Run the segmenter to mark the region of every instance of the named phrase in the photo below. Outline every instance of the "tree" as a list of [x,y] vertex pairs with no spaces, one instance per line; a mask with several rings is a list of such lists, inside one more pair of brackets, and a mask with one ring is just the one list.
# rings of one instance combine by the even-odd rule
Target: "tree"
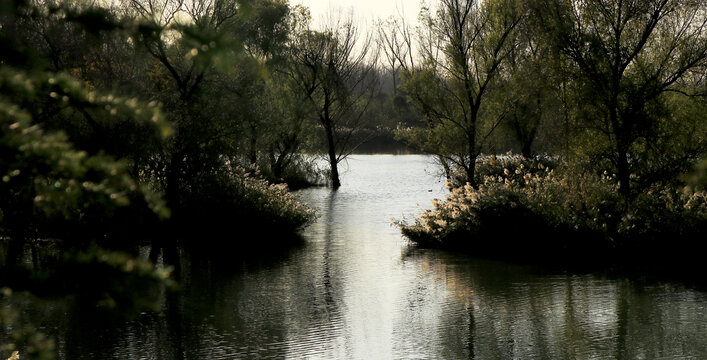
[[267,100],[263,97],[269,64],[278,62],[289,30],[286,19],[290,11],[287,3],[279,0],[258,1],[236,0],[171,0],[153,1],[131,0],[126,2],[131,13],[143,22],[143,26],[154,30],[136,39],[154,60],[154,87],[147,90],[146,95],[156,97],[163,104],[168,118],[175,124],[175,136],[156,158],[150,170],[162,181],[168,202],[179,217],[182,209],[200,207],[216,211],[217,207],[203,203],[209,198],[220,198],[206,193],[220,189],[227,194],[229,173],[235,165],[256,164],[267,125]]
[[489,95],[490,111],[496,117],[505,116],[502,126],[502,130],[494,143],[514,147],[519,146],[521,154],[527,158],[532,158],[539,150],[546,152],[559,149],[555,143],[561,127],[561,105],[560,100],[561,78],[553,70],[551,48],[540,35],[535,23],[531,17],[525,15],[518,27],[517,42],[515,47],[508,57],[507,63],[499,77],[498,88]]
[[[159,99],[168,111],[168,117],[175,125],[175,135],[153,167],[155,172],[163,172],[166,197],[170,207],[178,211],[182,205],[182,198],[197,178],[220,167],[219,147],[223,142],[209,140],[221,138],[215,133],[224,129],[213,122],[218,118],[202,116],[196,107],[203,98],[199,98],[202,85],[214,72],[217,50],[228,51],[222,42],[225,30],[239,12],[239,3],[232,1],[166,0],[154,1],[128,0],[125,4],[129,15],[136,17],[149,30],[136,39],[156,61],[158,77],[165,77],[170,80],[164,84],[169,87],[162,89]],[[191,19],[183,25],[178,22],[178,15],[182,11]],[[155,83],[159,88],[162,83]]]
[[311,146],[315,139],[316,130],[310,120],[312,113],[312,107],[309,102],[302,100],[296,84],[292,78],[275,69],[267,83],[266,90],[263,94],[269,106],[265,106],[269,111],[266,118],[270,125],[267,135],[266,144],[269,167],[274,179],[282,179],[287,172],[297,161],[303,150],[312,150]]
[[324,132],[326,150],[330,167],[330,176],[332,187],[337,188],[341,186],[338,168],[338,164],[358,146],[355,136],[356,131],[360,128],[364,114],[373,95],[377,89],[377,78],[375,74],[375,58],[371,59],[369,55],[374,55],[370,36],[360,43],[358,29],[351,19],[339,20],[325,26],[322,31],[311,30],[309,14],[301,10],[299,16],[295,19],[296,27],[291,39],[289,49],[292,62],[287,72],[296,84],[303,100],[309,102],[314,109],[315,115]]
[[270,136],[278,121],[272,117],[271,96],[272,87],[269,83],[272,76],[283,63],[286,51],[285,47],[290,31],[289,17],[290,9],[286,1],[278,0],[243,2],[242,5],[244,14],[239,15],[231,30],[242,40],[246,56],[241,56],[230,70],[218,74],[219,82],[216,88],[230,98],[227,107],[236,109],[231,115],[231,122],[237,123],[237,132],[230,135],[237,144],[235,151],[245,155],[245,160],[251,165],[262,164],[259,160],[266,151],[261,151],[269,146]]
[[[140,83],[142,79],[137,79],[145,67],[140,63],[145,59],[129,54],[134,52],[134,47],[128,43],[130,31],[124,31],[128,24],[119,22],[116,15],[107,9],[100,9],[72,1],[56,2],[29,1],[26,7],[19,7],[17,15],[13,20],[4,23],[4,30],[13,33],[7,40],[12,42],[12,47],[31,57],[18,66],[68,74],[83,81],[95,98],[101,90],[109,91],[114,97],[124,97],[134,103],[138,103],[130,83]],[[77,106],[51,98],[34,97],[22,100],[33,102],[33,106],[26,107],[35,122],[48,131],[62,130],[76,146],[92,154],[103,152],[119,158],[129,158],[131,175],[137,176],[146,156],[161,140],[156,138],[150,128],[121,112],[109,117],[100,116],[101,111],[91,107]]]
[[[0,30],[0,235],[3,239],[0,246],[4,258],[0,262],[0,295],[3,301],[15,291],[26,291],[38,296],[74,296],[90,308],[119,309],[122,314],[135,314],[156,307],[160,293],[169,283],[169,270],[158,268],[146,261],[104,248],[126,248],[126,240],[120,233],[134,239],[136,233],[126,233],[131,228],[138,233],[136,217],[165,218],[169,213],[160,195],[132,177],[126,160],[99,151],[91,152],[78,148],[64,131],[53,129],[58,124],[34,116],[64,112],[85,113],[111,124],[119,116],[132,123],[141,125],[157,139],[163,139],[169,132],[169,127],[162,117],[158,107],[135,100],[91,90],[64,71],[48,71],[40,61],[24,61],[37,55],[33,46],[11,47],[16,41],[15,25],[25,23],[29,19],[44,23],[55,15],[69,26],[89,28],[100,23],[101,29],[121,29],[124,25],[112,18],[104,18],[105,12],[91,8],[73,9],[66,4],[49,9],[26,3],[20,2],[0,7],[0,17],[4,26]],[[30,325],[15,322],[12,304],[0,310],[0,321],[9,336],[0,345],[1,351],[15,351],[11,358],[52,359],[53,342],[37,333]],[[48,262],[54,266],[46,267],[34,258],[31,265],[25,263],[24,253],[36,254],[36,238],[57,244],[57,250]]]
[[570,64],[579,92],[581,112],[585,126],[591,127],[591,135],[603,140],[603,156],[611,162],[623,197],[629,200],[635,193],[634,186],[642,182],[645,187],[671,173],[691,164],[690,159],[700,150],[682,151],[674,156],[664,157],[677,140],[674,130],[684,125],[680,119],[671,118],[674,111],[669,108],[669,93],[690,93],[685,86],[690,79],[703,77],[707,60],[707,2],[700,0],[680,0],[616,1],[594,0],[589,1],[555,0],[549,4],[536,2],[534,14],[548,27],[551,41]]
[[404,54],[398,56],[400,60],[408,58],[403,75],[404,87],[410,97],[428,119],[428,130],[422,133],[418,131],[408,138],[425,150],[431,151],[440,156],[448,174],[456,168],[464,170],[466,181],[475,186],[475,170],[476,160],[488,138],[504,118],[504,113],[492,119],[486,105],[489,94],[497,84],[498,78],[516,46],[516,29],[522,17],[515,1],[507,0],[481,2],[470,0],[442,0],[435,16],[423,12],[425,27],[419,46],[424,60],[415,66],[414,57]]
[[410,34],[409,29],[404,18],[399,20],[391,17],[385,21],[381,21],[378,25],[378,35],[379,47],[385,55],[384,60],[392,78],[393,92],[394,97],[397,96],[398,86],[397,81],[400,75],[401,69],[408,64],[408,60],[412,62],[410,66],[414,67],[414,61],[412,51],[412,38]]

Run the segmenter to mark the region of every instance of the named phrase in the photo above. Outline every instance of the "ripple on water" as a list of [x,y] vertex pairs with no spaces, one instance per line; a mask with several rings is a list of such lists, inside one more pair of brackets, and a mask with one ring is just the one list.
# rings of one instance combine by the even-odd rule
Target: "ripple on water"
[[434,198],[444,198],[446,191],[440,179],[429,174],[434,171],[431,158],[422,156],[353,156],[343,177],[343,187],[335,192],[325,188],[307,189],[298,193],[319,212],[319,220],[303,232],[306,244],[268,257],[218,264],[212,259],[202,259],[180,252],[181,293],[165,297],[163,313],[142,315],[139,320],[111,327],[81,318],[81,312],[64,304],[53,309],[29,302],[22,318],[41,325],[57,338],[61,359],[231,359],[235,358],[352,359],[511,359],[707,359],[707,294],[675,284],[643,284],[624,279],[601,278],[593,275],[543,274],[532,268],[459,256],[441,251],[415,249],[402,239],[397,229],[390,226],[389,218],[416,214]]

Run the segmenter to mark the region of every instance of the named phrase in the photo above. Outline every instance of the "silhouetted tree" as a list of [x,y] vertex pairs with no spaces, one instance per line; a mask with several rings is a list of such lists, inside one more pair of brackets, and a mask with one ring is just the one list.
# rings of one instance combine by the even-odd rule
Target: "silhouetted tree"
[[295,82],[304,100],[310,102],[316,113],[316,117],[324,132],[326,149],[331,172],[329,177],[334,188],[340,187],[338,164],[356,148],[358,142],[355,138],[356,131],[360,128],[364,114],[373,95],[377,89],[377,78],[374,71],[375,59],[369,58],[375,54],[370,36],[360,41],[358,29],[354,24],[352,19],[337,20],[327,25],[320,31],[312,30],[308,13],[302,12],[299,17],[290,44],[292,63],[287,72]]

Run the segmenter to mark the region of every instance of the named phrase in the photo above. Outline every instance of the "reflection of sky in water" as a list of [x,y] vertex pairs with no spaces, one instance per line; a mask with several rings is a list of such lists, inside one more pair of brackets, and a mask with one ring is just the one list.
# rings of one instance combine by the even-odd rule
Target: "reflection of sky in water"
[[[331,344],[337,354],[347,358],[392,358],[401,351],[394,349],[397,325],[407,316],[398,310],[408,308],[408,304],[400,304],[398,300],[405,297],[409,292],[412,278],[410,272],[415,270],[404,267],[402,256],[405,246],[398,229],[391,225],[390,217],[400,218],[403,212],[410,214],[420,212],[416,204],[427,205],[432,197],[443,197],[445,193],[444,185],[439,179],[426,173],[426,169],[432,172],[434,168],[429,158],[415,157],[375,156],[379,161],[369,162],[370,157],[353,156],[348,161],[348,170],[343,173],[341,190],[334,192],[323,189],[310,189],[302,192],[302,197],[316,208],[321,216],[318,222],[304,233],[314,247],[322,247],[322,272],[329,274],[328,285],[339,290],[334,295],[334,303],[342,317],[340,325],[344,327],[339,339]],[[436,318],[435,314],[427,310],[426,315]],[[362,165],[367,171],[360,172]]]
[[305,245],[261,256],[253,253],[247,260],[213,259],[211,253],[203,256],[181,252],[178,256],[183,293],[166,297],[162,314],[145,314],[136,321],[108,326],[96,323],[61,305],[25,314],[57,338],[60,359],[230,359],[238,358],[383,359],[451,359],[466,358],[489,359],[707,359],[707,294],[675,284],[647,284],[621,279],[606,279],[591,275],[540,274],[537,269],[469,258],[440,251],[414,249],[401,237],[397,228],[391,226],[389,218],[420,212],[416,203],[429,208],[429,198],[445,196],[444,184],[430,174],[436,170],[429,158],[421,156],[355,156],[350,159],[339,192],[323,188],[300,191],[303,198],[319,211],[320,219],[304,232]]

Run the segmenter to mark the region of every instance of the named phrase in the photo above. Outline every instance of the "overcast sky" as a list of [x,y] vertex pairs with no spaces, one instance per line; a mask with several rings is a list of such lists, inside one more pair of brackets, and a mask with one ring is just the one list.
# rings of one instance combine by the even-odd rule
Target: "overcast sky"
[[313,20],[315,24],[322,20],[330,13],[344,12],[346,15],[353,9],[354,16],[357,21],[363,30],[370,28],[373,23],[379,19],[385,19],[391,16],[397,17],[399,13],[404,13],[406,20],[411,24],[415,23],[420,9],[420,0],[290,0],[290,3],[294,5],[300,4],[306,6],[310,9]]

